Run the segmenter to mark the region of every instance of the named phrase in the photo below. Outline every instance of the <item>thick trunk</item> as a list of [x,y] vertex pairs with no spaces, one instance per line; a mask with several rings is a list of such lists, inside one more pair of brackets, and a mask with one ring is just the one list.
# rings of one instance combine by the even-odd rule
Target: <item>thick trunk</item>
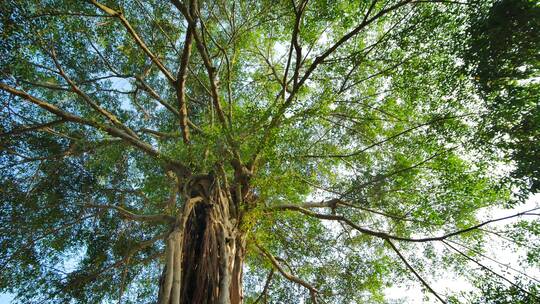
[[161,277],[158,304],[200,304],[237,304],[242,303],[242,267],[245,251],[245,241],[244,236],[239,227],[237,207],[227,190],[206,183],[204,187],[193,185],[189,197],[186,201],[182,215],[178,219],[167,240],[165,267]]

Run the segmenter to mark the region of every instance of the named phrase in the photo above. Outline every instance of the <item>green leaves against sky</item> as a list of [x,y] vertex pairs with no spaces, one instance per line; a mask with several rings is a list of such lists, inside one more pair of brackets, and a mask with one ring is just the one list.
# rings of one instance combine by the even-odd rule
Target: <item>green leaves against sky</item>
[[[310,209],[313,213],[338,216],[364,228],[407,239],[438,236],[478,225],[492,209],[508,208],[505,214],[512,214],[539,185],[539,9],[534,0],[475,1],[308,1],[302,12],[299,1],[199,1],[199,33],[215,69],[220,105],[226,118],[223,124],[213,101],[209,76],[200,52],[193,48],[186,80],[186,99],[191,132],[191,146],[182,141],[176,91],[162,70],[178,73],[187,24],[180,12],[168,1],[121,0],[99,2],[120,12],[157,60],[151,58],[116,16],[110,16],[87,1],[40,1],[6,0],[1,7],[0,90],[0,291],[15,293],[20,303],[110,303],[153,303],[156,298],[164,246],[163,241],[147,242],[168,231],[164,225],[130,220],[112,210],[88,205],[115,205],[136,214],[175,213],[165,208],[174,185],[164,163],[175,160],[198,174],[207,174],[223,163],[226,175],[233,179],[231,148],[238,149],[241,161],[258,165],[251,181],[257,204],[246,206],[242,226],[249,233],[244,278],[245,303],[254,303],[269,278],[268,303],[313,303],[308,291],[275,272],[269,277],[272,265],[255,247],[258,243],[283,262],[287,271],[317,287],[321,303],[388,303],[387,287],[402,283],[421,284],[385,239],[363,233],[341,220],[325,220],[293,209],[279,210],[282,205],[302,206],[338,198],[348,205]],[[450,238],[464,246],[461,253],[439,241],[416,243],[392,240],[414,269],[447,301],[452,297],[437,281],[450,272],[471,280],[487,292],[482,296],[453,295],[460,301],[488,301],[500,292],[491,284],[492,277],[462,255],[481,261],[485,243],[493,239],[483,230],[476,229]],[[538,267],[538,217],[530,214],[498,233],[524,258],[523,267]],[[8,85],[86,121],[82,123],[67,120],[6,89]],[[116,125],[72,89],[60,69],[96,104],[120,121]],[[122,125],[150,148],[142,148],[107,128]],[[537,293],[537,282],[512,271],[508,278]],[[512,286],[507,293],[518,298],[519,289]]]

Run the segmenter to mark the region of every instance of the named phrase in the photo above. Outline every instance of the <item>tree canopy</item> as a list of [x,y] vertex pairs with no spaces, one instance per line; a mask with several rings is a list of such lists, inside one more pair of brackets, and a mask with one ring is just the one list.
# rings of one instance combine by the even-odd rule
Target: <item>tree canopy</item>
[[[436,282],[452,274],[478,283],[486,303],[499,297],[499,285],[508,296],[535,302],[539,279],[492,257],[485,244],[499,242],[514,252],[524,269],[540,267],[540,225],[538,209],[522,211],[526,198],[540,189],[539,32],[540,6],[533,0],[461,1],[415,0],[373,0],[351,1],[323,0],[184,0],[50,0],[44,1],[6,0],[1,10],[0,77],[0,291],[15,293],[19,303],[155,303],[165,272],[167,240],[188,206],[198,179],[211,181],[204,187],[226,189],[226,200],[234,202],[234,223],[245,239],[245,260],[243,264],[243,302],[248,303],[388,303],[387,287],[402,284],[419,284],[430,301],[466,301]],[[497,218],[491,212],[503,210],[505,215]]]

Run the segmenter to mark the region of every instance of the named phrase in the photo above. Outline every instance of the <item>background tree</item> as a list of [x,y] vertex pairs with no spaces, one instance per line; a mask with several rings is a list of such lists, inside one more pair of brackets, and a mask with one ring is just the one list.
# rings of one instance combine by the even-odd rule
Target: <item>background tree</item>
[[[536,82],[538,41],[531,27],[537,26],[537,6],[531,1],[477,2],[392,0],[348,1],[162,1],[54,0],[41,2],[8,0],[2,9],[0,161],[1,165],[0,290],[16,293],[20,303],[155,303],[358,303],[385,302],[385,287],[411,279],[421,283],[429,299],[447,302],[450,296],[432,283],[449,271],[472,279],[485,271],[487,279],[506,277],[482,261],[489,258],[527,283],[538,279],[488,256],[484,244],[495,238],[527,253],[526,265],[538,266],[538,213],[534,209],[499,218],[489,217],[489,211],[516,207],[532,191],[537,190],[534,154],[521,146],[533,147],[539,124],[529,124],[529,116],[538,118],[537,89],[513,91],[498,86],[495,94],[486,75],[498,80],[523,74],[528,84]],[[508,20],[496,14],[511,14],[510,29],[524,28],[524,37],[507,35],[503,52],[481,29],[491,29],[495,20]],[[507,129],[489,124],[502,107],[520,115],[520,127]],[[517,218],[529,218],[502,230],[492,224]],[[501,72],[483,64],[483,60],[501,60]],[[487,138],[503,137],[492,146]],[[513,113],[502,120],[513,123]],[[538,294],[524,290],[532,298]]]
[[538,78],[540,74],[540,35],[537,30],[540,26],[540,6],[534,1],[512,0],[496,1],[489,9],[487,15],[483,11],[482,4],[478,6],[472,16],[468,31],[470,36],[464,55],[468,70],[474,77],[480,94],[484,100],[488,111],[484,116],[485,120],[480,133],[481,145],[487,149],[504,150],[515,162],[515,168],[512,175],[518,184],[525,179],[526,183],[518,186],[537,192],[540,187],[540,150],[536,144],[540,139],[539,83]]

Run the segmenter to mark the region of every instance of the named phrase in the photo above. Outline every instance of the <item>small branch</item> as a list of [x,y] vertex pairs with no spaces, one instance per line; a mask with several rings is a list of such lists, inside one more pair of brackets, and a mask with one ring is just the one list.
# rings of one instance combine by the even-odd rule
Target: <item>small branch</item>
[[276,81],[282,86],[282,89],[287,90],[285,91],[289,93],[291,92],[291,88],[284,83],[282,78],[278,75],[276,68],[270,61],[256,45],[257,53],[257,54],[261,56],[264,60],[271,72]]
[[521,287],[517,284],[511,281],[507,278],[505,276],[501,275],[472,258],[467,255],[447,242],[446,241],[442,241],[444,244],[468,260],[478,265],[479,266],[483,269],[504,280],[518,289],[522,291],[532,297],[536,298],[540,300],[538,297],[530,293]]
[[421,282],[431,293],[437,297],[441,302],[446,304],[447,302],[438,295],[431,287],[416,271],[408,262],[396,247],[391,241],[387,239],[386,241],[399,257],[407,267]]
[[436,237],[414,238],[402,237],[389,234],[385,232],[376,231],[364,228],[358,225],[341,215],[323,214],[317,213],[299,206],[288,205],[287,210],[297,211],[303,214],[317,218],[327,220],[331,220],[343,222],[362,233],[377,237],[384,239],[390,239],[400,241],[415,242],[419,242],[442,241],[448,238],[472,231],[491,223],[508,219],[525,215],[529,212],[535,210],[540,209],[540,207],[531,210],[500,218],[489,220],[474,226]]
[[364,211],[383,216],[397,220],[424,223],[426,222],[418,220],[413,219],[409,219],[402,216],[387,213],[360,206],[356,204],[344,201],[338,198],[324,201],[317,203],[307,203],[300,205],[295,205],[287,204],[274,206],[269,209],[276,210],[289,210],[294,209],[297,207],[301,207],[306,209],[319,208],[329,208],[334,211],[337,207],[343,206],[361,210]]
[[273,277],[274,271],[274,269],[271,269],[267,277],[266,282],[264,286],[263,290],[259,296],[257,298],[252,304],[257,304],[260,300],[264,298],[265,300],[264,302],[266,303],[266,299],[269,287]]
[[122,217],[131,220],[145,222],[157,222],[162,223],[171,224],[175,222],[175,217],[164,214],[145,215],[141,215],[133,213],[121,207],[117,206],[110,205],[88,204],[83,204],[84,207],[96,208],[107,209],[113,209],[117,211]]
[[90,0],[97,8],[109,15],[113,17],[117,17],[135,41],[137,45],[139,45],[151,60],[160,70],[171,83],[175,83],[175,78],[167,68],[162,64],[158,58],[148,47],[140,37],[131,25],[124,16],[121,11],[117,11],[107,6],[100,3],[95,0]]
[[119,120],[115,115],[106,110],[100,106],[88,95],[80,89],[77,85],[65,72],[61,66],[58,60],[54,48],[49,52],[59,73],[68,83],[73,91],[79,96],[93,109],[106,118],[114,125],[121,129],[134,138],[138,139],[137,134],[132,130],[121,122]]
[[[152,245],[158,241],[166,238],[169,233],[165,233],[156,236],[150,239],[140,242],[130,249],[124,257],[109,265],[84,277],[83,280],[88,281],[94,280],[110,270],[115,269],[123,265],[130,260],[133,255],[139,251]],[[153,255],[145,259],[134,262],[131,264],[134,265],[151,260],[158,258],[161,254]]]
[[260,251],[285,278],[290,281],[298,284],[304,287],[310,291],[310,293],[319,293],[319,291],[314,287],[310,284],[299,278],[285,271],[276,258],[263,248],[257,244],[254,245],[260,250]]
[[170,139],[175,138],[179,138],[180,136],[180,134],[176,133],[167,133],[154,130],[146,128],[142,128],[138,130],[140,131],[139,132],[151,134],[159,138],[166,138]]
[[503,263],[482,253],[479,251],[468,246],[455,241],[449,240],[445,240],[447,241],[443,241],[446,245],[447,243],[445,242],[449,242],[460,246],[478,255],[499,265],[516,272],[528,278],[537,282],[538,283],[540,283],[540,280],[528,275],[528,274],[513,267],[508,264]]
[[305,155],[302,157],[311,158],[345,158],[359,155],[371,149],[393,140],[401,136],[421,128],[432,125],[439,122],[449,120],[465,117],[470,115],[460,115],[458,116],[443,116],[435,118],[424,123],[419,124],[404,130],[388,137],[372,144],[362,149],[346,154],[339,154],[317,155]]
[[56,125],[61,124],[66,122],[67,121],[63,119],[60,119],[49,122],[40,124],[37,124],[25,127],[24,128],[14,129],[8,132],[2,133],[0,133],[0,139],[1,137],[14,136],[19,135],[27,132],[44,130]]

